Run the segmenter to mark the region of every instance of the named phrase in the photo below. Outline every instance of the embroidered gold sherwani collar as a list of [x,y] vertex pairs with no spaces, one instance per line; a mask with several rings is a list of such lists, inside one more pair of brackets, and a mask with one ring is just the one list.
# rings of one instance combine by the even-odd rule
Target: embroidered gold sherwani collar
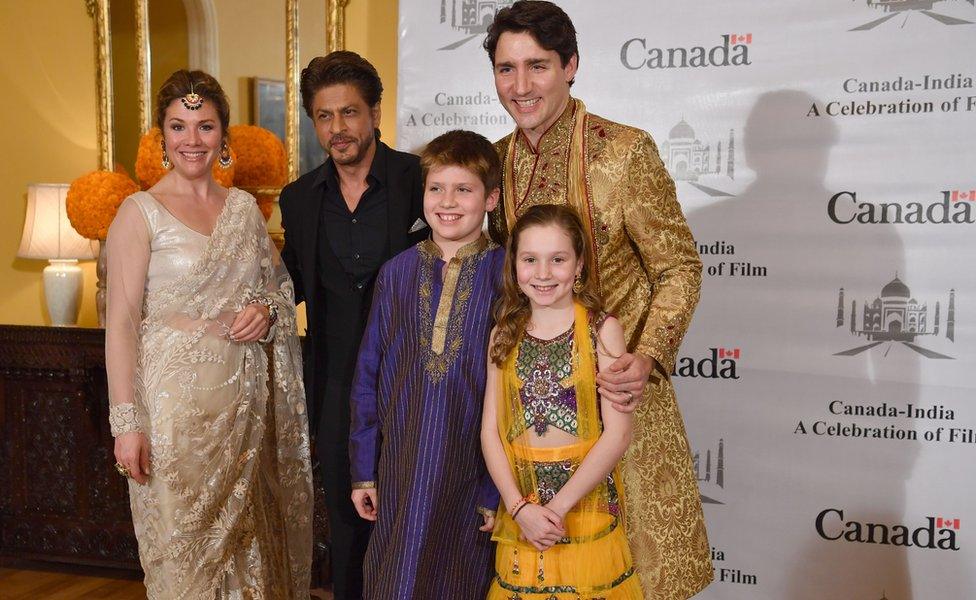
[[[511,227],[519,214],[530,207],[539,204],[566,204],[575,210],[580,216],[590,242],[588,249],[594,265],[596,261],[597,240],[594,236],[593,209],[588,174],[588,158],[586,150],[586,135],[587,111],[582,101],[571,97],[566,108],[557,120],[541,137],[537,149],[532,148],[523,132],[519,129],[510,137],[503,167],[503,187],[506,197],[503,203],[507,221]],[[598,267],[595,274],[599,281],[600,276]]]
[[533,147],[522,130],[517,128],[509,140],[509,147],[503,167],[503,175],[507,194],[510,189],[511,216],[520,214],[524,209],[537,204],[566,203],[570,147],[578,110],[577,102],[572,97],[560,117],[542,134],[537,147]]
[[578,107],[578,101],[570,97],[565,108],[559,117],[542,135],[537,146],[533,146],[521,128],[516,129],[516,137],[518,137],[519,151],[525,150],[533,154],[544,154],[556,151],[565,151],[572,134]]

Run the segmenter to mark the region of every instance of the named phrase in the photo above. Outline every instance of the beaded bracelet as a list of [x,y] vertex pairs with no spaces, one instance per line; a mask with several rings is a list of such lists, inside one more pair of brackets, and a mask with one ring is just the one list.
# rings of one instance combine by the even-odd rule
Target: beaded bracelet
[[269,312],[269,327],[274,325],[278,317],[277,307],[273,299],[269,297],[262,297],[252,301],[253,304],[257,304],[265,306]]
[[520,510],[524,508],[528,504],[538,504],[538,496],[534,493],[524,497],[517,502],[514,508],[509,511],[513,519],[514,519]]

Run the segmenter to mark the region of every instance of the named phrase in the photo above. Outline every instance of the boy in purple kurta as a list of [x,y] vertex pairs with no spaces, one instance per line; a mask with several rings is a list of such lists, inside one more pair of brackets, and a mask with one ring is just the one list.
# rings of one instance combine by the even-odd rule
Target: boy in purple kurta
[[504,251],[481,234],[485,213],[495,208],[499,195],[500,165],[494,148],[484,137],[468,131],[453,131],[434,139],[420,156],[425,179],[424,212],[432,237],[384,263],[377,277],[372,307],[360,350],[352,389],[350,447],[354,503],[360,516],[375,523],[365,558],[365,599],[483,599],[492,576],[493,552],[490,536],[499,496],[484,466],[479,437],[492,309],[501,276]]

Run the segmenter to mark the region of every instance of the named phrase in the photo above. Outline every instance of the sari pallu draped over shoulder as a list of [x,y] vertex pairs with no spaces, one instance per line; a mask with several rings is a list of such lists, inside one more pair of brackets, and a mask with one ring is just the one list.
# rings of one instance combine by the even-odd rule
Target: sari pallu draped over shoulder
[[[311,563],[312,491],[308,433],[292,283],[280,262],[251,195],[232,189],[202,256],[184,274],[160,288],[146,291],[142,315],[135,400],[151,447],[151,479],[145,487],[130,482],[131,505],[149,599],[307,599]],[[228,332],[236,314],[257,299],[271,299],[279,316],[269,335],[270,349],[258,342],[240,343],[229,340]]]

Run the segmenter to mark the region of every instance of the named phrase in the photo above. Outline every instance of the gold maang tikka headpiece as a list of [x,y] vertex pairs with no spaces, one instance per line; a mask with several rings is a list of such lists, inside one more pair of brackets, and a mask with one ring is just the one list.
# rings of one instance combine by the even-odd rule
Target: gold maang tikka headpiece
[[193,90],[193,84],[191,81],[191,88],[190,92],[180,99],[185,108],[192,110],[198,110],[203,105],[203,98]]

